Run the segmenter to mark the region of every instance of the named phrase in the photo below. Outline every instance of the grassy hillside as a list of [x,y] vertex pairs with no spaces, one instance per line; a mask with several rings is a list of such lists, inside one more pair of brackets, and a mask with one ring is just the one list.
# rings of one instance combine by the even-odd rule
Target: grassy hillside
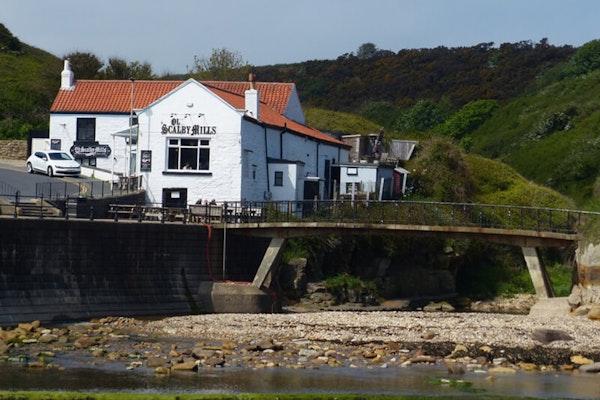
[[528,179],[552,188],[573,198],[578,204],[593,207],[597,176],[600,172],[600,138],[598,134],[600,126],[600,70],[586,74],[563,79],[524,95],[496,111],[492,117],[483,124],[472,134],[471,151],[486,157],[496,159],[511,165]]
[[305,108],[305,114],[308,125],[323,131],[337,133],[343,133],[344,135],[378,133],[380,126],[365,118],[355,114],[346,113],[316,108]]
[[18,50],[8,50],[0,46],[0,107],[0,139],[25,139],[29,130],[47,129],[49,117],[49,109],[60,86],[60,72],[62,68],[62,60],[42,50],[22,44]]

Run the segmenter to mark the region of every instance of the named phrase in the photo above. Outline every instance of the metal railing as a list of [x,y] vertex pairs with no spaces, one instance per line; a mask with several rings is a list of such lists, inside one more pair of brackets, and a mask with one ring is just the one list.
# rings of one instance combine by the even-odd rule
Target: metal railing
[[[127,219],[132,220],[189,223],[207,223],[211,224],[230,223],[244,224],[249,223],[297,223],[306,222],[414,225],[492,228],[508,230],[529,230],[572,234],[577,232],[578,227],[589,219],[600,216],[600,213],[577,210],[519,206],[464,203],[452,203],[413,201],[391,201],[324,200],[320,201],[249,201],[219,202],[215,204],[193,205],[186,207],[166,207],[151,204],[137,205],[111,204],[104,214],[115,221]],[[16,218],[18,207],[24,206],[23,197],[16,192],[13,203]],[[44,215],[44,195],[37,202],[40,216]],[[90,219],[98,218],[99,212],[91,210]],[[68,219],[68,212],[64,212],[64,217]]]
[[[98,198],[126,194],[138,191],[141,186],[141,177],[133,177],[122,179],[112,184],[108,181],[92,180],[82,180],[75,183],[73,181],[61,180],[50,182],[38,182],[35,187],[35,192],[28,197],[36,198],[55,199],[53,200],[66,199],[72,197],[85,197]],[[0,181],[0,197],[11,201],[19,190],[5,182]]]
[[112,184],[107,181],[92,180],[80,181],[76,183],[68,181],[46,182],[36,184],[36,188],[35,197],[39,198],[43,197],[47,199],[66,199],[70,197],[90,197],[95,198],[119,195],[137,191],[140,186],[141,177],[132,177],[125,180],[121,180]]
[[547,231],[565,233],[574,233],[585,218],[600,215],[599,213],[574,210],[534,207],[466,203],[450,203],[415,201],[343,201],[230,202],[223,204],[225,221],[241,223],[248,222],[335,222],[373,224],[393,224],[443,226],[458,226],[520,230]]

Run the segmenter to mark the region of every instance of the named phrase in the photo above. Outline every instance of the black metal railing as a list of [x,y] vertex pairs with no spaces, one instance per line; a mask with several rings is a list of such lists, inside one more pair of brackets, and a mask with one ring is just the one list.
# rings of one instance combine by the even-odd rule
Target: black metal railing
[[112,184],[107,181],[94,180],[78,181],[76,184],[71,181],[44,182],[36,184],[36,188],[35,197],[39,198],[43,197],[47,199],[66,199],[72,197],[85,197],[98,198],[125,194],[137,191],[141,186],[141,177],[130,177],[132,178],[122,179]]
[[600,215],[599,213],[574,210],[534,207],[464,203],[451,203],[412,201],[345,201],[228,202],[222,204],[224,221],[229,222],[338,222],[372,224],[396,224],[446,226],[459,226],[521,230],[547,231],[565,233],[574,233],[585,218]]
[[[578,231],[579,226],[591,218],[600,216],[597,212],[539,207],[462,203],[451,203],[416,201],[381,201],[324,200],[320,201],[226,201],[213,204],[191,205],[184,207],[166,207],[155,204],[109,204],[106,211],[93,210],[85,215],[90,214],[90,219],[101,219],[149,221],[216,224],[227,223],[299,223],[304,222],[417,225],[492,228],[507,230],[526,230],[574,234]],[[15,218],[26,202],[31,202],[33,198],[27,200],[17,192],[12,197]],[[47,217],[46,206],[48,198],[43,195],[34,202],[38,208],[40,217]],[[66,209],[62,216],[68,218],[69,213]]]

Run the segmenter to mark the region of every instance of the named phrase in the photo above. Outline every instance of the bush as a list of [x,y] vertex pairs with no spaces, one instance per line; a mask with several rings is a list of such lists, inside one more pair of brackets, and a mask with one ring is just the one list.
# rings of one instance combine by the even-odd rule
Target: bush
[[377,290],[376,285],[374,281],[364,281],[357,277],[352,276],[347,273],[342,273],[325,280],[325,287],[334,297],[337,304],[342,304],[348,302],[368,304],[373,304],[379,296]]

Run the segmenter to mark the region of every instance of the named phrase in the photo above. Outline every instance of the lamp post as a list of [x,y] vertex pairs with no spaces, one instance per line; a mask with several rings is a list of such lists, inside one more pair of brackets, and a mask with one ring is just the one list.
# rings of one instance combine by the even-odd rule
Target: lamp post
[[133,127],[133,119],[134,97],[134,86],[135,80],[132,76],[130,79],[131,83],[131,103],[130,110],[129,133],[129,150],[128,165],[126,166],[127,170],[128,184],[129,186],[131,184],[130,179],[131,181],[132,164],[131,166],[132,160],[132,149]]

